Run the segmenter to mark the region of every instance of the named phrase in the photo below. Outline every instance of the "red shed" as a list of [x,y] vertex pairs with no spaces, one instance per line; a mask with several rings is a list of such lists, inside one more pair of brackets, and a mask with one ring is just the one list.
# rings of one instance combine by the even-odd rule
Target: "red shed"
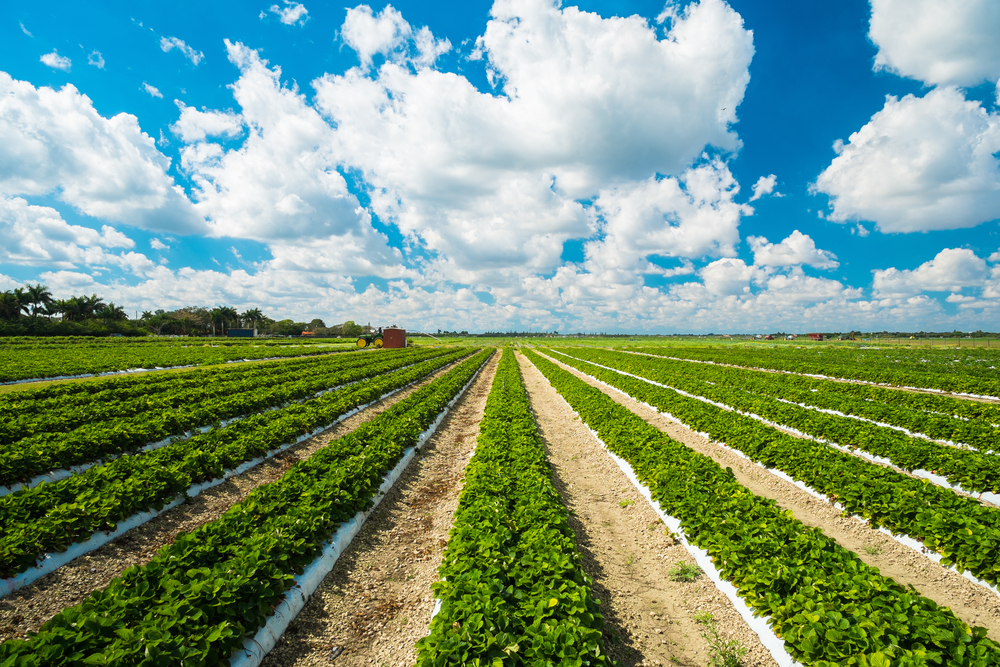
[[821,341],[824,340],[824,336],[822,334],[818,333],[809,333],[808,336],[811,340]]
[[404,329],[394,328],[384,328],[382,333],[383,343],[383,348],[406,348],[406,332]]

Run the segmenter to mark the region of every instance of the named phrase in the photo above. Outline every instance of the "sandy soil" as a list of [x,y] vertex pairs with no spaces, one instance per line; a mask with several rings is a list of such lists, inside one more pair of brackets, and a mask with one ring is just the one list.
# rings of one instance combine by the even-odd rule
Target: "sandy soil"
[[264,667],[284,667],[294,665],[330,665],[334,660],[339,667],[370,665],[413,665],[416,659],[415,642],[427,634],[433,604],[431,584],[437,580],[437,572],[460,494],[465,468],[473,452],[486,401],[500,356],[496,353],[463,397],[457,403],[371,516],[265,661]]
[[187,532],[216,519],[253,489],[276,480],[295,462],[308,457],[318,450],[373,418],[453,366],[449,365],[423,380],[346,419],[330,429],[283,452],[240,475],[231,478],[222,484],[207,490],[185,503],[128,532],[104,546],[77,559],[28,586],[0,599],[0,642],[34,630],[62,609],[78,603],[92,592],[105,587],[126,568],[147,563],[160,548],[173,542],[179,532]]
[[587,572],[593,578],[596,597],[601,600],[606,625],[605,632],[606,651],[624,667],[635,665],[703,665],[709,662],[709,646],[702,636],[705,628],[694,621],[694,614],[711,612],[724,640],[736,640],[750,651],[743,659],[743,665],[775,665],[774,660],[728,600],[703,574],[694,582],[673,581],[670,572],[679,562],[695,564],[685,548],[668,536],[665,525],[572,410],[531,363],[519,355],[524,378],[554,472],[554,483],[571,513],[571,521]]
[[912,585],[923,595],[952,610],[960,619],[970,625],[986,627],[991,638],[1000,641],[1000,597],[991,591],[934,562],[853,518],[846,517],[829,503],[818,499],[770,473],[761,467],[706,439],[682,425],[639,403],[618,390],[612,389],[553,359],[555,363],[602,390],[617,402],[694,450],[711,457],[722,466],[731,467],[740,483],[762,497],[772,498],[805,524],[818,527],[828,536],[844,547],[856,553],[866,563],[878,568],[881,573],[904,585]]

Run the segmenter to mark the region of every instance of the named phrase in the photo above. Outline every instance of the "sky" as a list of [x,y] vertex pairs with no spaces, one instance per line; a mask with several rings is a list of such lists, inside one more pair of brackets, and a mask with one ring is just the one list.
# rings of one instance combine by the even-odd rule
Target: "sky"
[[876,330],[905,331],[1000,330],[1000,8],[996,0],[892,0],[813,2],[794,0],[585,0],[579,4],[534,0],[341,4],[280,0],[278,4],[166,2],[6,3],[0,7],[0,291],[41,282],[58,298],[94,293],[135,313],[188,306],[259,308],[274,319],[358,321],[428,330],[664,333]]

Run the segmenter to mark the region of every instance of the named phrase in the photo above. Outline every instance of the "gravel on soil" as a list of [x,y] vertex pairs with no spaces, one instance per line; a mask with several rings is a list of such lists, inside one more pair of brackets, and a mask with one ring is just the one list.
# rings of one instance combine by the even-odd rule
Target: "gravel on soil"
[[421,387],[453,368],[451,364],[420,381],[351,416],[333,427],[278,454],[242,474],[238,475],[141,525],[94,551],[80,557],[28,586],[0,599],[0,642],[36,631],[46,621],[62,610],[79,603],[93,591],[104,588],[127,568],[149,562],[160,548],[173,542],[180,532],[189,532],[206,523],[213,521],[257,487],[277,480],[297,461],[305,458],[380,414]]
[[1000,641],[1000,597],[988,589],[975,583],[903,545],[887,535],[850,516],[846,516],[831,504],[815,497],[753,463],[617,390],[602,384],[554,358],[547,357],[566,370],[603,391],[614,400],[691,449],[710,457],[722,466],[731,468],[739,482],[756,494],[774,500],[806,525],[817,527],[843,547],[854,552],[865,562],[902,585],[912,585],[924,596],[949,609],[960,619],[969,625],[986,627],[991,640]]
[[709,647],[702,635],[706,629],[694,620],[694,615],[710,612],[724,641],[736,640],[748,650],[741,663],[747,667],[776,665],[774,659],[724,595],[703,573],[693,582],[673,581],[670,572],[681,562],[694,565],[694,560],[682,545],[673,539],[655,512],[558,393],[529,361],[519,354],[522,373],[554,473],[554,483],[568,509],[586,572],[593,579],[595,597],[600,600],[605,623],[605,649],[623,667],[638,665],[700,665],[709,664]]
[[262,667],[282,667],[335,664],[339,667],[378,665],[413,665],[416,660],[415,643],[427,633],[434,602],[430,585],[435,582],[463,482],[465,468],[473,452],[485,406],[500,355],[495,353],[468,391],[456,404],[376,509],[264,662]]

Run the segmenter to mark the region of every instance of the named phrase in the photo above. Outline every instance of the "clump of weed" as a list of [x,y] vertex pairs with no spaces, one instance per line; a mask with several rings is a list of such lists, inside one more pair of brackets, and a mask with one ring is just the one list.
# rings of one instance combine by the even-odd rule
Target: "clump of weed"
[[679,561],[674,567],[667,571],[672,581],[687,582],[691,582],[697,580],[700,576],[702,572],[700,568],[695,564]]
[[712,614],[708,612],[703,612],[694,616],[695,621],[705,626],[706,632],[701,635],[709,644],[709,667],[742,667],[741,659],[749,651],[736,640],[725,640],[721,637]]

